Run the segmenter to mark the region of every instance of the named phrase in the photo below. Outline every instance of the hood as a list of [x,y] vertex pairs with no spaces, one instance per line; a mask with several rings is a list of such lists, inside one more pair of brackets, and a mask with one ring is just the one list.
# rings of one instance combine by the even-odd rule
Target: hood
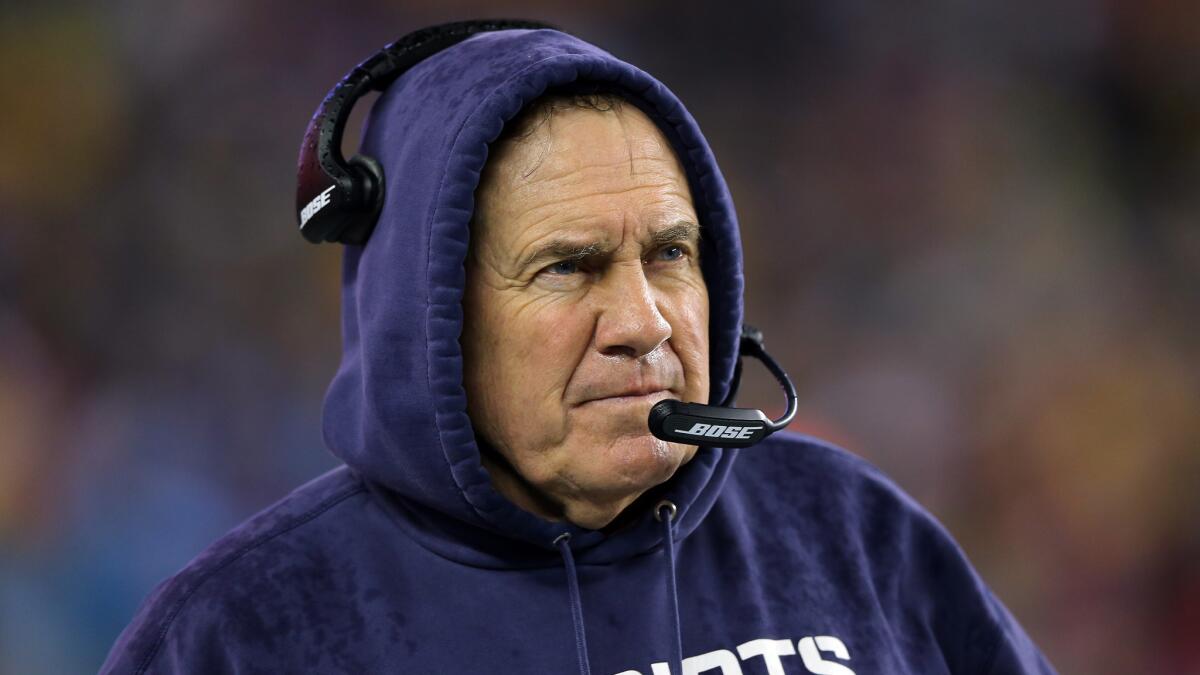
[[[385,172],[385,200],[375,230],[365,246],[347,246],[344,255],[342,302],[343,358],[323,403],[323,433],[328,448],[408,515],[403,520],[427,523],[420,536],[444,554],[480,565],[506,567],[524,551],[551,553],[555,538],[567,531],[580,562],[607,562],[635,555],[661,543],[661,532],[650,513],[615,535],[548,521],[520,509],[496,491],[483,467],[467,409],[459,338],[463,324],[464,265],[476,190],[490,147],[509,120],[550,87],[594,83],[621,94],[648,115],[667,136],[686,169],[702,231],[701,262],[710,297],[711,402],[723,400],[733,375],[742,315],[741,249],[735,213],[727,186],[694,119],[668,89],[646,73],[577,38],[554,30],[508,30],[478,34],[421,62],[395,81],[377,100],[367,120],[361,152],[379,160]],[[677,504],[676,537],[683,538],[698,525],[714,502],[738,451],[703,447],[663,487],[663,496]]]

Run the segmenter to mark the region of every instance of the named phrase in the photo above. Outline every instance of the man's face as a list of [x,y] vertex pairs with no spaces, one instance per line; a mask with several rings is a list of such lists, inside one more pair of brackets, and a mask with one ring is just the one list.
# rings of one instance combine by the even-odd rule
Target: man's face
[[628,105],[609,111],[570,109],[556,111],[529,136],[494,146],[479,189],[467,268],[463,343],[469,413],[476,430],[505,460],[483,457],[496,488],[523,508],[553,519],[564,518],[583,527],[601,528],[648,488],[663,482],[694,455],[696,447],[664,442],[648,433],[649,407],[666,397],[705,403],[708,396],[708,296],[699,265],[698,224],[685,175],[666,138],[642,112]]

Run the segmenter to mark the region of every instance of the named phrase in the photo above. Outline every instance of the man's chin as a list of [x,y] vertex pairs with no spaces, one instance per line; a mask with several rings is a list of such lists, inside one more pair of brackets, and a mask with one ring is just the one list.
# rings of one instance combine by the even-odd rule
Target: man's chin
[[597,468],[597,473],[612,480],[614,488],[640,492],[669,480],[678,468],[691,459],[696,447],[667,442],[653,436],[648,431],[636,435],[624,436],[609,444],[603,445],[595,458],[603,464]]
[[606,528],[631,504],[647,491],[669,480],[679,468],[692,459],[697,447],[664,442],[647,433],[636,437],[626,437],[596,450],[588,467],[588,476],[576,476],[577,498],[564,502],[565,518],[577,525],[593,529]]

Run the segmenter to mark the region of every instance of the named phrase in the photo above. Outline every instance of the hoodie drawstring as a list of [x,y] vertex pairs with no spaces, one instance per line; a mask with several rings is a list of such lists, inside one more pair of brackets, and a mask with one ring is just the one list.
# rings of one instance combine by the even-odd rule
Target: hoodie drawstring
[[671,672],[682,675],[682,648],[681,631],[676,578],[676,571],[675,550],[673,536],[673,522],[677,512],[676,504],[663,499],[655,508],[655,517],[663,524],[663,537],[668,568],[668,577],[670,597],[670,615],[672,619],[673,647]]
[[[682,675],[682,641],[678,599],[673,524],[677,511],[676,504],[663,499],[655,508],[654,516],[662,524],[664,545],[666,553],[668,586],[670,597],[670,612],[673,638],[671,665],[671,673]],[[587,652],[586,635],[578,577],[573,555],[569,545],[570,533],[563,533],[552,542],[558,549],[563,559],[567,578],[571,613],[574,626],[580,675],[590,675],[590,664]]]
[[569,545],[570,533],[563,533],[554,540],[554,544],[558,547],[563,559],[567,575],[570,606],[575,632],[578,661],[580,675],[590,675],[590,665],[587,652],[586,637],[578,579],[572,552]]

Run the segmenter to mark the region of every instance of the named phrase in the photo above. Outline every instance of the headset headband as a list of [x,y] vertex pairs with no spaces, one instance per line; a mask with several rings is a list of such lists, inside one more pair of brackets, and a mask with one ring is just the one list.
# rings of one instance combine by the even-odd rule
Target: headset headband
[[345,126],[355,102],[369,91],[382,91],[407,70],[421,61],[478,33],[512,29],[541,29],[554,27],[540,22],[498,19],[465,21],[442,24],[415,31],[388,45],[350,71],[329,93],[317,109],[307,128],[299,154],[296,211],[301,234],[310,242],[336,241],[347,244],[362,244],[367,241],[383,203],[384,179],[382,166],[373,158],[357,153],[348,162],[342,155],[341,142]]

